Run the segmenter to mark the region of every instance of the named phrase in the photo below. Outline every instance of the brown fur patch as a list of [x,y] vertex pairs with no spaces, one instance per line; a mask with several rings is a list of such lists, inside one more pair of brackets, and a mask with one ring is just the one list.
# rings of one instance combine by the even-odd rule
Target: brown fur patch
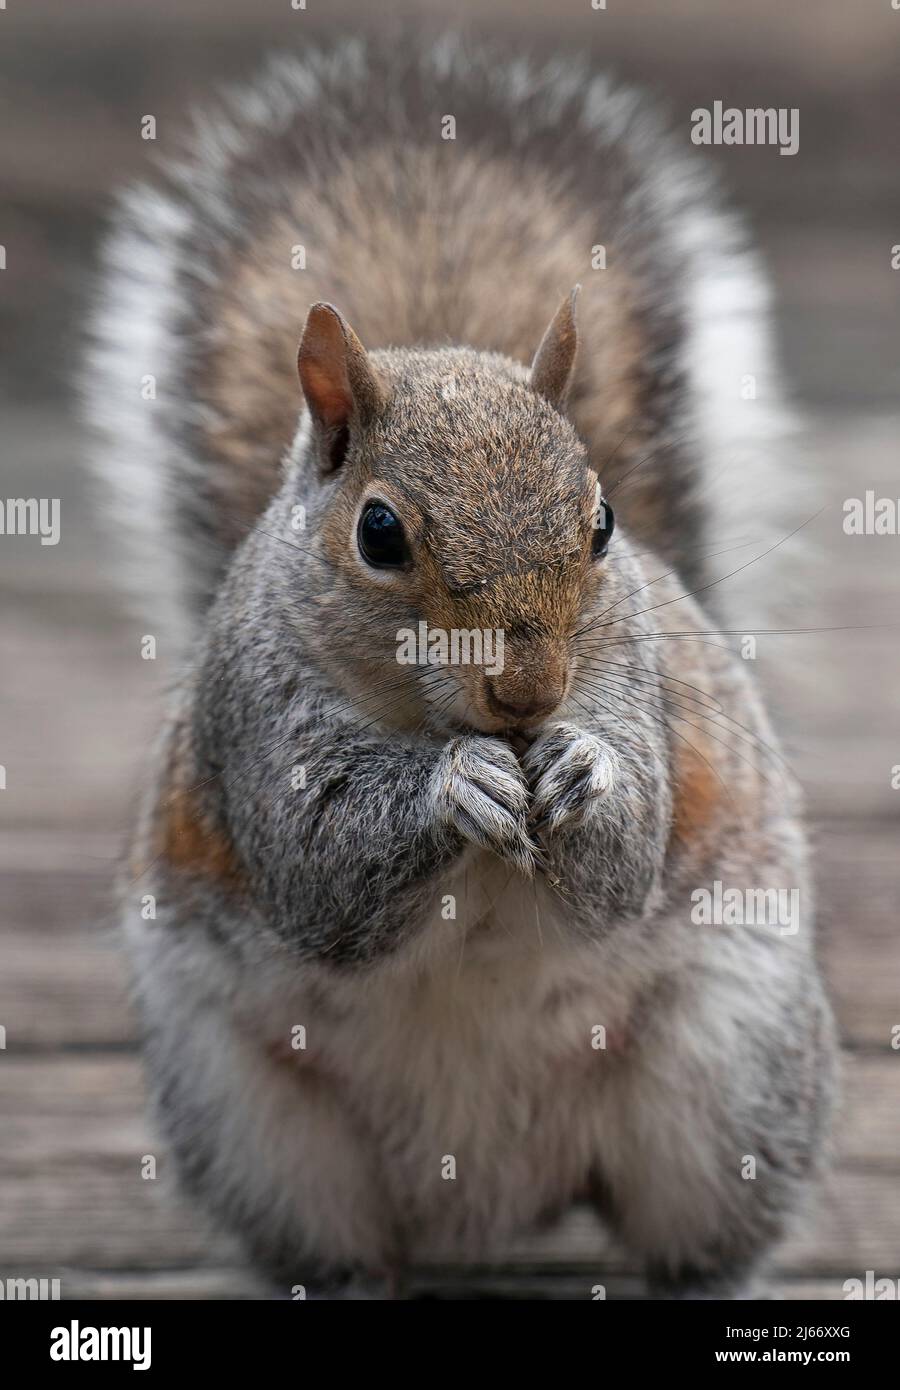
[[716,771],[713,756],[704,750],[703,756],[693,747],[679,740],[674,755],[674,795],[671,839],[676,841],[684,848],[695,848],[718,814],[724,791]]
[[155,830],[155,855],[164,858],[173,868],[205,878],[233,891],[242,887],[245,879],[243,867],[230,840],[214,823],[203,805],[199,789],[191,785],[190,765],[177,752],[170,763],[169,788],[159,807]]
[[199,805],[198,800],[189,790],[174,794],[164,808],[162,827],[162,853],[173,867],[210,878],[232,888],[240,884],[243,878],[243,871],[231,842],[220,832],[213,827]]

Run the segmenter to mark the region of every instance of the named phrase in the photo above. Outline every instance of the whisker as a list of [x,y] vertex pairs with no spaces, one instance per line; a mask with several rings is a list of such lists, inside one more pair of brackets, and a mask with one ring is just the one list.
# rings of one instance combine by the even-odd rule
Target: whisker
[[[590,651],[596,647],[632,642],[660,640],[688,640],[708,638],[719,636],[743,636],[798,635],[818,633],[852,631],[887,630],[898,626],[897,622],[880,622],[869,624],[844,624],[775,629],[762,629],[750,627],[738,628],[715,628],[707,630],[692,630],[623,634],[612,637],[601,637],[592,642],[580,643],[578,648]],[[715,645],[724,650],[733,652],[733,648],[723,643],[709,642],[708,645]],[[609,626],[625,621],[630,617],[640,615],[624,615]]]
[[[666,719],[660,715],[659,722],[672,735],[686,744],[696,756],[700,758],[716,778],[729,801],[734,806],[733,798],[717,769],[696,747],[686,736],[673,729]],[[604,703],[599,697],[595,697],[598,704],[615,718],[627,724],[627,720],[619,713]]]
[[[651,606],[642,610],[624,615],[624,619],[632,619],[657,610],[687,598],[694,597],[711,589],[740,573],[752,565],[765,558],[790,540],[825,511],[830,504],[826,504],[791,531],[758,555],[726,574],[673,598]],[[597,626],[607,626],[611,623],[598,623]]]
[[[765,752],[786,771],[790,772],[789,765],[781,754],[752,730],[735,719],[720,708],[712,714],[705,713],[692,704],[688,711],[716,728],[761,752]],[[633,677],[628,681],[602,674],[604,688],[609,684],[625,691],[627,699],[637,678]],[[677,698],[687,700],[692,698],[679,693],[668,692],[670,699],[657,695],[660,703],[670,708],[681,709],[685,707],[676,705],[672,706],[671,701]],[[726,728],[717,721],[723,717],[733,728]],[[737,750],[725,744],[736,756],[740,756]]]
[[[718,543],[706,541],[693,546],[685,547],[681,554],[686,555],[695,555],[728,553],[757,544],[757,541],[745,539],[731,543],[720,550],[714,550]],[[618,541],[620,547],[626,543],[626,538],[617,532],[613,536],[609,546],[609,553],[604,564],[612,560],[619,561],[624,559],[635,560],[646,558],[660,559],[660,554],[658,550],[630,551],[619,557],[615,552]]]
[[[609,491],[603,495],[608,498],[624,485],[629,478],[641,467],[652,459],[663,450],[675,448],[679,444],[684,443],[688,436],[684,434],[672,440],[658,443],[653,450],[630,467],[622,477],[618,479]],[[608,466],[609,459],[603,466]],[[629,433],[633,433],[633,426]]]
[[223,512],[222,515],[248,531],[253,531],[270,539],[277,541],[283,545],[303,555],[309,556],[314,553],[305,547],[297,545],[283,537],[268,531],[261,527],[246,521],[234,514]]
[[[678,574],[678,568],[674,567],[650,580],[618,599],[594,618],[588,626],[592,626],[618,607],[622,603],[665,579]],[[720,555],[731,553],[735,550],[745,548],[745,546],[731,546],[718,550],[714,550],[708,553],[707,558],[715,558]],[[625,614],[626,618],[631,615]],[[576,632],[575,636],[580,635]]]
[[[579,653],[579,664],[585,664],[590,671],[602,667],[616,668],[628,672],[637,672],[671,684],[682,686],[704,700],[708,707],[718,712],[725,712],[721,702],[701,687],[669,674],[655,671],[651,667],[606,659],[592,655],[586,660]],[[674,690],[673,694],[680,693]]]
[[[695,723],[665,700],[660,699],[659,703],[670,711],[670,718],[687,725],[708,738],[724,747],[728,753],[741,761],[773,788],[777,785],[769,779],[764,770],[742,754],[729,742],[711,733],[709,729]],[[651,719],[655,718],[671,732],[676,733],[663,714],[657,716],[654,710],[634,697],[631,693],[620,695],[609,689],[605,683],[598,688],[612,698],[640,711]],[[734,738],[741,737],[729,730],[722,730],[720,726],[716,726],[724,733],[731,733]],[[692,745],[698,756],[702,756],[697,748]]]

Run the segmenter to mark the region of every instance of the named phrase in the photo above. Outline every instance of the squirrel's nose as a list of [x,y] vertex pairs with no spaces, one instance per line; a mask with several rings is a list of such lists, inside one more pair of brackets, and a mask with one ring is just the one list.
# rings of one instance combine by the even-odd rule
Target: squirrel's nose
[[559,706],[567,691],[569,673],[568,654],[563,643],[548,640],[542,643],[529,642],[523,643],[507,642],[507,659],[501,669],[485,675],[483,700],[490,714],[511,724],[531,723],[549,715]]
[[516,721],[521,721],[538,718],[551,712],[559,702],[557,698],[534,698],[522,700],[500,700],[494,693],[490,691],[490,700],[492,708],[499,714],[507,716]]
[[487,679],[487,701],[492,713],[516,723],[536,720],[550,714],[560,703],[565,693],[566,683],[566,673],[562,669],[558,671],[544,668],[539,680],[531,676],[525,679],[521,672],[509,672]]

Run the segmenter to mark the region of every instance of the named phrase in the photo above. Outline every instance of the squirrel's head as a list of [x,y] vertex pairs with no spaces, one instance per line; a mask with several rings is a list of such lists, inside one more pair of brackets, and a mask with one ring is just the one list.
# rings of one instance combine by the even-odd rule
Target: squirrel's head
[[573,294],[565,299],[539,345],[530,370],[504,357],[458,348],[366,352],[353,330],[330,304],[312,306],[300,346],[298,366],[309,413],[297,439],[301,484],[309,504],[314,621],[305,624],[322,662],[369,701],[371,718],[392,710],[399,723],[428,719],[490,731],[531,729],[560,706],[572,683],[570,639],[603,581],[603,559],[613,523],[582,443],[564,414],[577,345]]

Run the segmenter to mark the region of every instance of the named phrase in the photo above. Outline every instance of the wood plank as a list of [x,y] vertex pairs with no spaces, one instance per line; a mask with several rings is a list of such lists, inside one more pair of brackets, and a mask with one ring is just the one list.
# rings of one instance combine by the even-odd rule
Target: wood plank
[[71,932],[47,930],[41,934],[41,951],[36,948],[35,931],[10,931],[4,934],[2,945],[3,969],[0,991],[0,1018],[6,1030],[7,1050],[23,1046],[61,1047],[106,1045],[121,1046],[135,1037],[135,1021],[127,1000],[127,968],[121,952],[99,933],[84,929]]
[[900,1054],[891,1052],[892,1029],[900,1022],[900,931],[898,927],[898,863],[900,859],[900,821],[835,824],[820,828],[816,836],[815,873],[823,962],[842,1034],[852,1045],[876,1047],[900,1060]]
[[[844,1058],[842,1082],[842,1102],[835,1127],[839,1161],[843,1166],[869,1171],[900,1172],[900,1052],[889,1050],[884,1056],[850,1055]],[[899,1184],[895,1203],[900,1203],[900,1182]]]
[[127,964],[116,927],[117,915],[112,887],[114,868],[112,864],[83,873],[6,872],[0,881],[5,925],[0,940],[4,967],[0,976],[0,1021],[6,1029],[7,1050],[25,1047],[68,1047],[129,1044],[135,1037],[135,1022],[127,999]]

